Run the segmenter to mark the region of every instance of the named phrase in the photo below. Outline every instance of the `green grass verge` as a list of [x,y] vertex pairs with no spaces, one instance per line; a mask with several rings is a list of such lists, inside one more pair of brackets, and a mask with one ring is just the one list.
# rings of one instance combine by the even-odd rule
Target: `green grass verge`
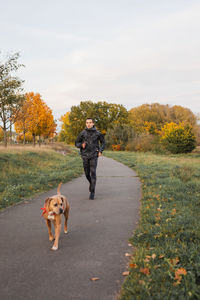
[[106,152],[105,155],[121,162],[137,171],[142,183],[142,194],[140,214],[140,221],[134,236],[130,239],[134,247],[134,252],[131,259],[129,269],[130,273],[127,277],[123,285],[120,298],[122,300],[139,299],[158,299],[162,300],[171,299],[200,299],[200,154],[174,155],[156,155],[149,153],[113,152]]
[[28,150],[30,149],[22,150],[18,150],[16,149],[12,151],[0,151],[0,210],[8,206],[30,197],[40,192],[46,191],[57,186],[59,182],[66,182],[81,175],[83,171],[81,157],[75,152],[71,152],[66,155],[61,154],[51,150]]

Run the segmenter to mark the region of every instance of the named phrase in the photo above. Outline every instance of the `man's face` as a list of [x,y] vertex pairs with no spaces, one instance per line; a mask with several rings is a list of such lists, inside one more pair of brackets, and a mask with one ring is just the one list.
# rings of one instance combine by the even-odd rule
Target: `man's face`
[[94,125],[93,121],[91,120],[93,119],[87,119],[86,122],[86,126],[88,129],[93,127]]

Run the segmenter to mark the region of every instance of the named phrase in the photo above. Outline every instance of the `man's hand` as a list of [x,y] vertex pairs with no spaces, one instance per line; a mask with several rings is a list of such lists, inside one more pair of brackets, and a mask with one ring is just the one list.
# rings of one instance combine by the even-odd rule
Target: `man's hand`
[[84,150],[86,146],[86,142],[82,143],[82,147]]
[[102,156],[102,153],[100,152],[98,152],[98,157]]

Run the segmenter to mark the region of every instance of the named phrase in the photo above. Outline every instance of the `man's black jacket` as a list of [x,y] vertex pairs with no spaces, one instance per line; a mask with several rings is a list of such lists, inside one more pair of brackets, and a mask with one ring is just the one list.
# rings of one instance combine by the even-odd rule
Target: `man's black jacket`
[[[98,155],[98,152],[103,152],[103,151],[105,147],[105,140],[103,135],[98,131],[97,131],[95,127],[93,125],[93,127],[89,129],[87,128],[82,131],[77,138],[75,142],[75,146],[79,148],[80,148],[81,153],[82,157],[90,158],[99,156]],[[82,148],[82,145],[85,141],[86,145],[85,149]],[[101,148],[99,144],[99,142],[101,144]]]

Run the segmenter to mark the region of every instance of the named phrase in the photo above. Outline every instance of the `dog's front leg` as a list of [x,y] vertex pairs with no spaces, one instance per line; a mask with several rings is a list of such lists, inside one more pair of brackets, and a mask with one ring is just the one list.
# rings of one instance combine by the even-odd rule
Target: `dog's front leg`
[[68,231],[68,225],[67,227],[68,218],[69,210],[66,210],[64,213],[65,220],[64,227],[64,232],[67,233]]
[[58,245],[61,229],[61,222],[58,222],[57,219],[54,223],[55,229],[55,239],[54,244],[52,248],[52,250],[56,250],[58,249]]
[[48,229],[49,236],[49,240],[52,241],[54,240],[54,237],[51,230],[51,221],[47,219],[46,220],[46,221]]

